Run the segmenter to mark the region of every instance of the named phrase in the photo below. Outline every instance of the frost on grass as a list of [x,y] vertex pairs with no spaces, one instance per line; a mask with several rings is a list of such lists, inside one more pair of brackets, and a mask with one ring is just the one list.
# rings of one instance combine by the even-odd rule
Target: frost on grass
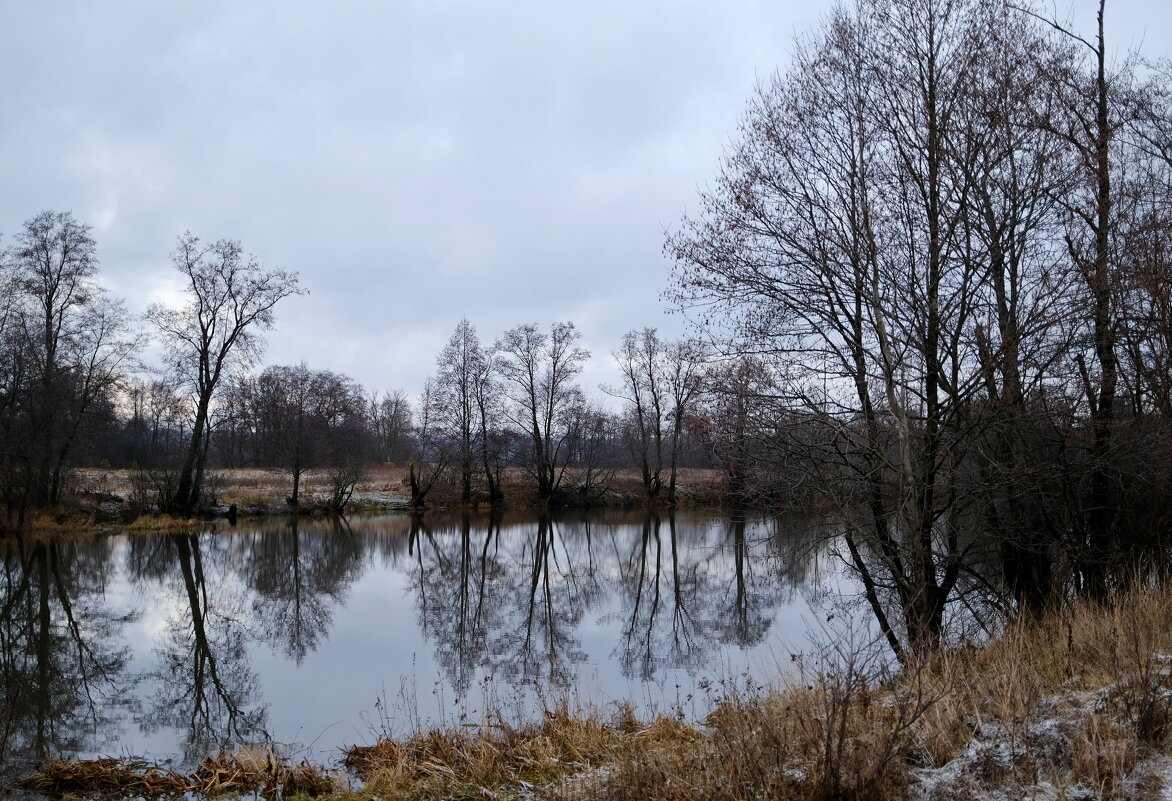
[[1172,799],[1172,761],[1163,751],[1162,743],[1145,744],[1137,738],[1135,725],[1124,713],[1128,705],[1112,702],[1120,695],[1117,687],[1109,686],[1096,691],[1066,692],[1045,698],[1038,705],[1036,717],[1026,720],[971,722],[973,735],[958,755],[942,766],[912,770],[911,796],[922,801],[996,801],[1026,798],[1041,801],[1090,801],[1094,799]]

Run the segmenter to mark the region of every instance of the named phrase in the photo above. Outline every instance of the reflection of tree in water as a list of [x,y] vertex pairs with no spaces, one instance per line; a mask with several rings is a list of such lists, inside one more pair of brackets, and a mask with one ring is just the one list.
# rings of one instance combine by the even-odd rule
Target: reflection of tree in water
[[715,647],[732,645],[745,650],[761,642],[767,635],[778,604],[791,600],[798,587],[804,586],[818,549],[814,540],[797,538],[777,530],[767,537],[764,522],[747,523],[742,515],[723,520],[723,542],[716,548],[689,540],[704,536],[705,526],[678,524],[674,513],[668,513],[665,521],[655,514],[646,517],[640,536],[614,544],[619,555],[619,586],[623,601],[623,637],[616,650],[624,675],[650,681],[662,667],[692,670],[706,666]]
[[731,559],[731,579],[725,582],[719,595],[717,620],[720,624],[719,642],[745,648],[761,642],[770,628],[774,607],[792,600],[799,590],[816,587],[817,582],[811,577],[827,549],[828,540],[818,524],[807,517],[777,518],[765,520],[747,520],[743,514],[733,514],[725,522],[724,559]]
[[253,602],[254,615],[267,639],[280,647],[300,665],[307,654],[315,651],[332,622],[333,608],[344,601],[345,594],[361,569],[362,546],[343,518],[333,518],[331,532],[301,530],[295,516],[284,531],[259,532],[246,541],[248,584],[258,592]]
[[546,515],[522,535],[502,538],[498,518],[474,531],[467,515],[457,524],[434,532],[425,518],[417,518],[411,533],[411,549],[417,564],[413,585],[423,632],[435,640],[437,657],[454,689],[465,693],[478,667],[501,681],[520,683],[543,679],[558,687],[568,687],[574,676],[573,666],[585,658],[575,631],[584,611],[598,596],[591,565],[589,538],[574,537],[575,544],[585,547],[585,555],[574,552],[557,533],[557,528]]
[[720,646],[753,647],[766,637],[779,603],[790,599],[808,578],[821,547],[815,538],[796,536],[783,523],[720,518],[718,522],[678,522],[674,514],[624,518],[622,523],[601,523],[590,515],[504,527],[497,518],[487,523],[467,516],[449,523],[433,517],[415,517],[408,540],[413,566],[411,584],[423,634],[434,642],[437,660],[457,694],[465,694],[479,669],[499,683],[519,684],[540,679],[554,687],[567,688],[575,680],[576,666],[586,659],[578,630],[587,613],[618,601],[621,635],[615,653],[625,675],[651,681],[665,667],[693,670],[705,667]]
[[[594,596],[590,538],[585,540],[586,556],[575,569],[573,552],[565,537],[555,537],[557,528],[548,515],[540,515],[535,539],[523,547],[518,564],[528,566],[528,579],[525,600],[515,606],[524,610],[523,630],[513,633],[503,632],[498,644],[503,654],[495,669],[507,677],[524,681],[548,680],[553,687],[570,688],[574,678],[573,665],[586,659],[577,634],[577,626]],[[526,586],[518,582],[512,585],[518,591]],[[559,552],[558,539],[563,546]]]
[[[132,540],[131,563],[140,576],[168,576],[177,595],[157,652],[160,664],[150,677],[158,686],[138,722],[147,734],[163,727],[175,727],[185,732],[184,758],[191,761],[211,752],[264,738],[266,708],[259,703],[257,677],[248,664],[245,645],[249,634],[245,623],[247,606],[233,579],[226,538],[179,534]],[[215,571],[214,580],[208,581],[208,569]]]
[[133,613],[112,611],[102,598],[111,563],[107,540],[83,544],[27,543],[19,540],[3,548],[3,576],[0,580],[0,762],[42,758],[54,754],[100,748],[106,738],[116,734],[134,682],[123,673],[130,649],[115,645],[122,640],[122,626],[134,618]]
[[723,593],[725,599],[724,612],[721,616],[727,623],[720,635],[720,642],[745,647],[756,644],[763,639],[771,623],[769,604],[777,598],[778,581],[764,582],[754,573],[749,541],[746,537],[746,521],[742,515],[736,515],[728,522],[727,546],[732,549],[733,569],[732,591]]
[[701,574],[696,564],[682,565],[674,514],[669,517],[667,551],[665,555],[661,517],[651,513],[644,521],[640,538],[632,540],[625,557],[620,555],[620,580],[626,613],[619,658],[624,675],[650,680],[660,666],[689,667],[703,664],[705,656],[702,646],[703,637],[689,608],[704,602],[698,597]]
[[501,599],[487,596],[491,588],[499,589],[504,569],[497,556],[493,543],[499,529],[499,518],[494,516],[473,535],[470,518],[466,513],[457,525],[434,531],[422,517],[414,515],[409,541],[409,549],[418,566],[414,581],[423,635],[435,638],[437,658],[453,688],[462,695],[466,692],[485,651],[486,631],[500,624]]

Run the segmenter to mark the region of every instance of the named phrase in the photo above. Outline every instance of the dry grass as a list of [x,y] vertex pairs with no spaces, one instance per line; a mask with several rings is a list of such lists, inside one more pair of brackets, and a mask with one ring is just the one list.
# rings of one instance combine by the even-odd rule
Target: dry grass
[[304,763],[292,766],[268,749],[244,749],[231,754],[221,754],[206,759],[189,775],[137,760],[112,758],[80,761],[52,761],[22,783],[23,788],[51,798],[68,798],[77,796],[107,798],[154,798],[190,795],[213,796],[251,794],[268,798],[318,797],[330,794],[338,789],[335,783],[321,768]]
[[985,647],[944,652],[920,671],[942,694],[941,702],[928,711],[918,735],[925,761],[938,766],[956,757],[977,740],[1000,747],[1011,758],[999,760],[1000,779],[1005,784],[1026,786],[1045,781],[1055,786],[1093,788],[1099,798],[1136,798],[1144,796],[1144,765],[1165,754],[1172,701],[1171,658],[1167,651],[1172,644],[1172,592],[1157,590],[1128,593],[1108,608],[1082,604],[1042,621],[1017,625]]
[[548,786],[560,779],[573,776],[579,784],[588,784],[593,772],[608,765],[651,760],[658,751],[682,749],[702,739],[698,731],[671,718],[658,718],[646,726],[639,726],[627,709],[605,723],[596,715],[570,711],[564,706],[546,712],[542,722],[517,729],[500,721],[482,726],[437,730],[416,734],[404,740],[380,739],[374,746],[349,748],[343,763],[366,782],[356,797],[457,799],[475,797],[504,798],[528,796],[533,786]]
[[165,533],[199,531],[206,529],[206,522],[200,518],[179,518],[164,514],[145,514],[126,522],[111,523],[98,521],[92,511],[86,511],[75,508],[62,507],[33,513],[23,525],[0,523],[0,537],[18,534],[24,537],[51,539],[58,542],[89,538],[112,528],[139,533]]
[[877,686],[867,678],[875,663],[868,652],[830,643],[787,689],[768,693],[742,692],[720,704],[707,721],[700,739],[617,760],[599,784],[566,783],[549,794],[558,799],[849,799],[929,798],[944,801],[997,792],[1003,797],[1156,799],[1162,789],[1172,712],[1172,655],[1172,592],[1152,591],[1129,594],[1109,609],[1082,604],[1046,620],[1016,625],[985,647],[968,647],[939,653]]
[[[20,531],[63,532],[116,526],[142,532],[187,530],[199,523],[157,514],[152,508],[154,489],[135,488],[135,472],[121,469],[81,468],[72,472],[66,499],[59,508],[36,512]],[[291,494],[291,477],[282,470],[246,468],[210,471],[205,478],[205,488],[221,506],[236,505],[241,515],[283,513],[289,509],[285,499]],[[356,500],[353,509],[360,512],[365,502],[369,510],[384,511],[386,507],[382,501],[370,501],[369,496],[390,496],[405,502],[409,494],[406,468],[386,465],[368,465],[355,488]],[[715,505],[722,500],[723,479],[717,470],[681,470],[680,475],[680,498],[683,505]],[[633,470],[618,470],[611,475],[605,504],[638,508],[646,502],[639,474]],[[509,468],[501,476],[507,504],[519,510],[543,505],[530,478],[519,468]],[[308,470],[302,476],[300,486],[303,512],[311,512],[332,494],[332,484],[327,470]],[[429,509],[460,508],[458,485],[454,473],[434,488],[428,497]],[[568,470],[564,482],[567,487],[577,479],[576,471]]]

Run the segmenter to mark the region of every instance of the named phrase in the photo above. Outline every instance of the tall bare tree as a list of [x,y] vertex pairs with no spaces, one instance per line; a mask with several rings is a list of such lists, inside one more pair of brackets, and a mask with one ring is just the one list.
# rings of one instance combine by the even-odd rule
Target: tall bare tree
[[1068,256],[1082,290],[1078,297],[1086,343],[1073,350],[1094,432],[1089,469],[1089,489],[1081,519],[1075,521],[1081,531],[1079,567],[1085,593],[1102,599],[1107,592],[1106,567],[1117,551],[1118,494],[1115,490],[1114,439],[1120,383],[1120,350],[1126,310],[1119,307],[1119,290],[1126,282],[1128,251],[1139,244],[1136,228],[1151,231],[1151,220],[1137,219],[1133,204],[1121,201],[1134,200],[1136,158],[1143,158],[1134,145],[1135,126],[1145,117],[1146,99],[1134,84],[1134,63],[1127,63],[1114,72],[1109,63],[1105,0],[1098,0],[1095,32],[1090,38],[1061,23],[1023,7],[1019,11],[1052,27],[1069,47],[1069,56],[1051,70],[1051,83],[1060,102],[1056,112],[1039,123],[1065,144],[1072,171],[1078,180],[1060,198],[1063,206]]
[[181,465],[175,497],[171,503],[173,511],[190,514],[199,506],[205,464],[212,399],[226,371],[232,364],[249,364],[258,354],[262,344],[257,332],[273,327],[275,305],[285,297],[302,293],[296,274],[279,269],[264,269],[253,256],[246,255],[238,241],[222,240],[206,244],[189,232],[180,236],[171,263],[184,278],[187,303],[178,309],[154,303],[146,316],[162,333],[175,374],[192,391],[193,415],[191,433]]
[[495,505],[504,500],[501,476],[503,464],[504,436],[501,428],[504,412],[504,400],[497,368],[498,355],[494,348],[483,352],[483,359],[478,363],[479,370],[474,377],[474,389],[479,438],[478,448],[481,467],[484,471],[489,503]]
[[607,393],[626,401],[629,427],[629,442],[632,455],[637,463],[648,500],[654,502],[663,487],[664,453],[664,432],[666,392],[662,367],[663,345],[655,328],[645,328],[641,331],[630,331],[624,336],[619,349],[612,354],[622,376],[622,385],[618,387],[603,387]]
[[411,507],[418,509],[425,507],[428,494],[445,475],[450,466],[453,451],[436,422],[442,415],[440,393],[436,390],[434,378],[427,378],[417,404],[413,454],[408,463],[408,478],[411,496]]
[[[846,543],[892,649],[933,647],[942,637],[945,611],[980,541],[960,536],[974,501],[957,480],[977,440],[971,409],[983,387],[978,329],[987,322],[990,274],[987,241],[976,255],[978,224],[1000,231],[1003,196],[978,197],[977,183],[1013,169],[1005,157],[991,170],[986,147],[1005,109],[990,100],[989,89],[1006,80],[998,71],[1007,49],[1027,62],[1043,36],[1038,25],[1007,24],[1018,16],[998,0],[867,0],[833,12],[820,36],[801,44],[790,72],[763,86],[744,117],[740,142],[727,158],[716,189],[704,194],[701,213],[668,241],[669,252],[677,259],[675,302],[692,313],[729,352],[766,358],[788,408],[828,429],[802,446],[823,448],[811,464],[838,464],[836,479],[818,483],[855,516],[848,515]],[[1030,225],[1019,223],[1015,235],[1031,235]]]
[[[975,351],[983,387],[965,424],[983,430],[973,451],[980,479],[970,490],[982,497],[980,513],[989,538],[998,541],[1005,581],[1020,606],[1038,613],[1053,596],[1052,565],[1060,529],[1058,509],[1038,503],[1058,476],[1054,430],[1042,413],[1069,357],[1074,330],[1072,301],[1062,289],[1074,280],[1066,257],[1060,211],[1061,199],[1071,191],[1076,177],[1064,157],[1064,146],[1038,121],[1052,119],[1059,101],[1050,84],[1050,74],[1067,56],[1066,48],[1051,40],[1040,38],[1031,17],[1015,13],[979,17],[987,38],[1011,45],[985,52],[986,68],[976,73],[964,105],[962,133],[971,156],[962,162],[971,200],[960,245],[962,257],[979,280],[974,291],[970,352]],[[1022,51],[1021,42],[1029,42],[1032,52]]]
[[603,391],[626,401],[629,426],[629,442],[633,456],[637,462],[648,499],[654,502],[666,485],[666,502],[675,504],[680,451],[684,432],[684,421],[699,393],[702,385],[703,349],[697,343],[664,341],[653,327],[630,332],[624,336],[619,350],[612,354],[622,374],[622,385],[618,387],[603,387]]
[[497,343],[495,349],[499,356],[499,371],[513,403],[509,416],[518,430],[525,432],[530,441],[530,449],[524,465],[536,483],[539,498],[548,503],[558,489],[565,467],[566,429],[569,415],[581,391],[573,382],[590,353],[576,344],[581,335],[571,322],[554,323],[547,334],[535,324],[525,324],[507,331]]
[[480,416],[477,404],[477,388],[485,369],[485,356],[474,326],[464,317],[457,325],[448,342],[437,358],[437,372],[434,385],[438,403],[437,432],[452,442],[454,461],[459,471],[461,502],[467,505],[472,500],[474,476],[477,472],[478,441],[482,440],[484,433],[480,428]]
[[411,424],[411,406],[409,397],[404,390],[400,389],[380,394],[372,394],[369,401],[369,416],[377,459],[382,462],[396,462],[406,458],[410,450],[409,435]]
[[21,518],[25,509],[59,501],[64,475],[84,427],[103,398],[108,401],[137,344],[122,304],[109,298],[96,282],[98,262],[90,227],[77,222],[71,213],[45,211],[25,222],[7,256],[10,294],[0,310],[6,355],[5,374],[8,387],[5,448],[10,454],[9,507],[18,506]]

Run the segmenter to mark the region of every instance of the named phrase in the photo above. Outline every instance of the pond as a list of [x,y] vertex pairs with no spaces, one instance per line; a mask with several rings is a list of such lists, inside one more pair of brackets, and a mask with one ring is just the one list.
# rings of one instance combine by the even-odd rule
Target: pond
[[216,527],[199,534],[118,535],[4,545],[0,599],[0,763],[8,774],[46,756],[138,756],[182,767],[221,749],[259,742],[278,743],[288,756],[331,763],[345,745],[370,743],[380,733],[402,735],[421,725],[480,722],[490,709],[518,719],[562,698],[604,709],[628,701],[643,715],[660,712],[701,719],[722,682],[774,681],[835,598],[842,578],[831,540],[807,522],[692,512],[670,515],[612,512],[542,517],[529,514],[377,517],[346,521],[275,521]]

